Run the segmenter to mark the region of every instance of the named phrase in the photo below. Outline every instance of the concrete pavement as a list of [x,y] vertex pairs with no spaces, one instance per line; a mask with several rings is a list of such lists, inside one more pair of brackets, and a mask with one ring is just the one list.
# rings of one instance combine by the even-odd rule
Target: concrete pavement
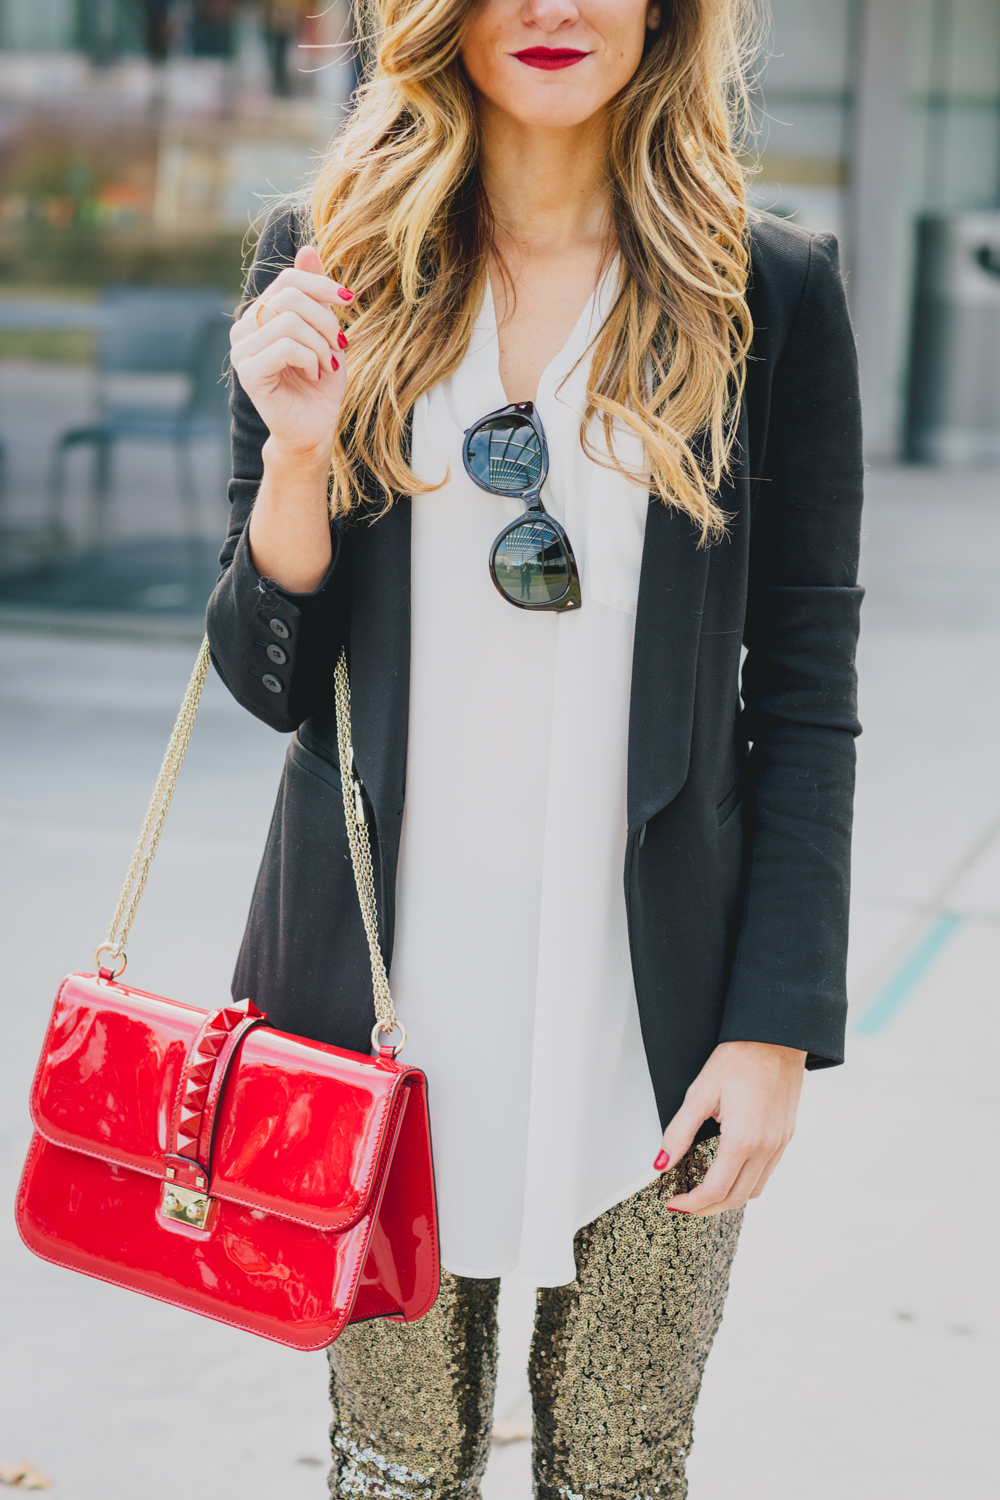
[[[691,1471],[691,1500],[993,1500],[999,1481],[991,1438],[998,1339],[995,1068],[1000,960],[999,606],[1000,484],[997,477],[898,470],[873,474],[866,523],[862,709],[851,970],[852,1026],[848,1066],[808,1078],[798,1135],[764,1197],[750,1207],[723,1326],[706,1377]],[[25,1457],[55,1478],[58,1500],[172,1500],[180,1488],[209,1500],[320,1500],[326,1491],[324,1363],[40,1263],[22,1249],[6,1211],[0,1222],[0,1463]],[[3,863],[4,1045],[0,1052],[0,1198],[9,1205],[27,1141],[25,1097],[51,999],[64,970],[86,966],[112,906],[194,652],[189,646],[2,634]],[[210,1005],[225,996],[280,768],[283,741],[237,709],[213,678],[131,944],[130,977],[143,987]],[[504,1290],[499,1417],[522,1409],[531,1292]],[[495,1450],[485,1500],[528,1500],[528,1444]]]

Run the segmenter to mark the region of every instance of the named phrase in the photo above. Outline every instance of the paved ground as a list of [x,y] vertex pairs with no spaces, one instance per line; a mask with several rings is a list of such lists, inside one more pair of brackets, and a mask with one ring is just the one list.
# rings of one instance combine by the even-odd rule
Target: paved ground
[[[725,1320],[707,1375],[691,1472],[691,1500],[992,1500],[1000,1483],[992,1440],[997,1344],[995,1136],[1000,954],[1000,785],[997,781],[1000,499],[998,479],[900,470],[872,475],[865,547],[865,622],[849,1067],[809,1078],[798,1137],[764,1198],[751,1206]],[[320,1500],[324,1493],[325,1402],[323,1356],[302,1356],[36,1262],[18,1243],[6,1209],[0,1221],[0,1462],[26,1457],[56,1478],[59,1500],[172,1500],[182,1489],[206,1500]],[[3,634],[0,809],[7,853],[0,871],[5,987],[0,1075],[0,1198],[9,1205],[27,1140],[24,1100],[52,994],[65,969],[85,966],[107,919],[194,651],[185,645],[141,645],[12,632]],[[213,680],[132,944],[135,981],[209,1005],[225,994],[281,762],[282,741],[236,709]],[[504,1358],[497,1415],[518,1410],[531,1297],[513,1288],[503,1300]],[[528,1500],[527,1443],[495,1450],[485,1500]]]

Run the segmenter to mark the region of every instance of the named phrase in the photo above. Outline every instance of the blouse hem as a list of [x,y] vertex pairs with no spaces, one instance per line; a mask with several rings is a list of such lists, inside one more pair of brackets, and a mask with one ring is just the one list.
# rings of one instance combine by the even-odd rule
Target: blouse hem
[[[537,1289],[558,1287],[570,1285],[576,1280],[575,1274],[566,1279],[551,1280],[533,1278],[526,1272],[520,1271],[518,1261],[499,1270],[479,1270],[459,1269],[453,1264],[446,1265],[442,1258],[441,1266],[451,1274],[469,1279],[496,1279],[509,1275],[515,1283]],[[602,1215],[630,1198],[660,1178],[660,1173],[652,1172],[635,1181],[623,1191],[616,1192],[593,1212],[589,1212],[573,1231],[573,1236]]]

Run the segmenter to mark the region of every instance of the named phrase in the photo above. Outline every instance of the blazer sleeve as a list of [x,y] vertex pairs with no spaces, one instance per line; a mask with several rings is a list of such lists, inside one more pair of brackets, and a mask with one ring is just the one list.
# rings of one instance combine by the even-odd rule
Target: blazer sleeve
[[743,679],[744,725],[751,748],[748,768],[747,855],[744,906],[719,1040],[761,1040],[806,1050],[811,1068],[840,1063],[844,1054],[850,853],[857,719],[855,657],[862,590],[856,586],[863,482],[861,413],[855,345],[833,236],[815,235],[796,316],[773,374],[767,446],[752,529]]
[[[249,711],[277,730],[289,732],[333,701],[332,672],[346,620],[344,541],[339,527],[331,526],[333,557],[326,576],[314,593],[295,594],[260,576],[252,561],[247,534],[249,520],[263,474],[262,449],[269,431],[233,373],[231,397],[232,477],[229,484],[230,515],[227,536],[220,557],[222,572],[207,606],[207,628],[213,664],[234,697]],[[258,296],[293,259],[301,238],[295,210],[283,210],[272,216],[261,235],[244,294],[244,302]]]

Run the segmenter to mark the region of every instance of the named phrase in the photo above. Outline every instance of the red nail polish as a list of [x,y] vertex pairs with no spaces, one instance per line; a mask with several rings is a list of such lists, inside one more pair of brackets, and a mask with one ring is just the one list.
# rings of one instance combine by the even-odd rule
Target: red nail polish
[[331,356],[331,366],[333,371],[336,372],[339,368],[339,363],[335,356]]
[[337,341],[338,345],[341,350],[345,350],[349,347],[348,340],[343,331],[338,331]]
[[340,299],[341,300],[346,303],[352,301],[354,297],[354,293],[349,289],[343,287],[339,289],[337,294]]
[[668,1166],[670,1159],[668,1154],[661,1150],[655,1159],[654,1164],[654,1170],[661,1171]]
[[676,1213],[688,1214],[692,1211],[679,1207],[676,1207],[672,1204],[668,1202],[666,1206],[669,1211]]

